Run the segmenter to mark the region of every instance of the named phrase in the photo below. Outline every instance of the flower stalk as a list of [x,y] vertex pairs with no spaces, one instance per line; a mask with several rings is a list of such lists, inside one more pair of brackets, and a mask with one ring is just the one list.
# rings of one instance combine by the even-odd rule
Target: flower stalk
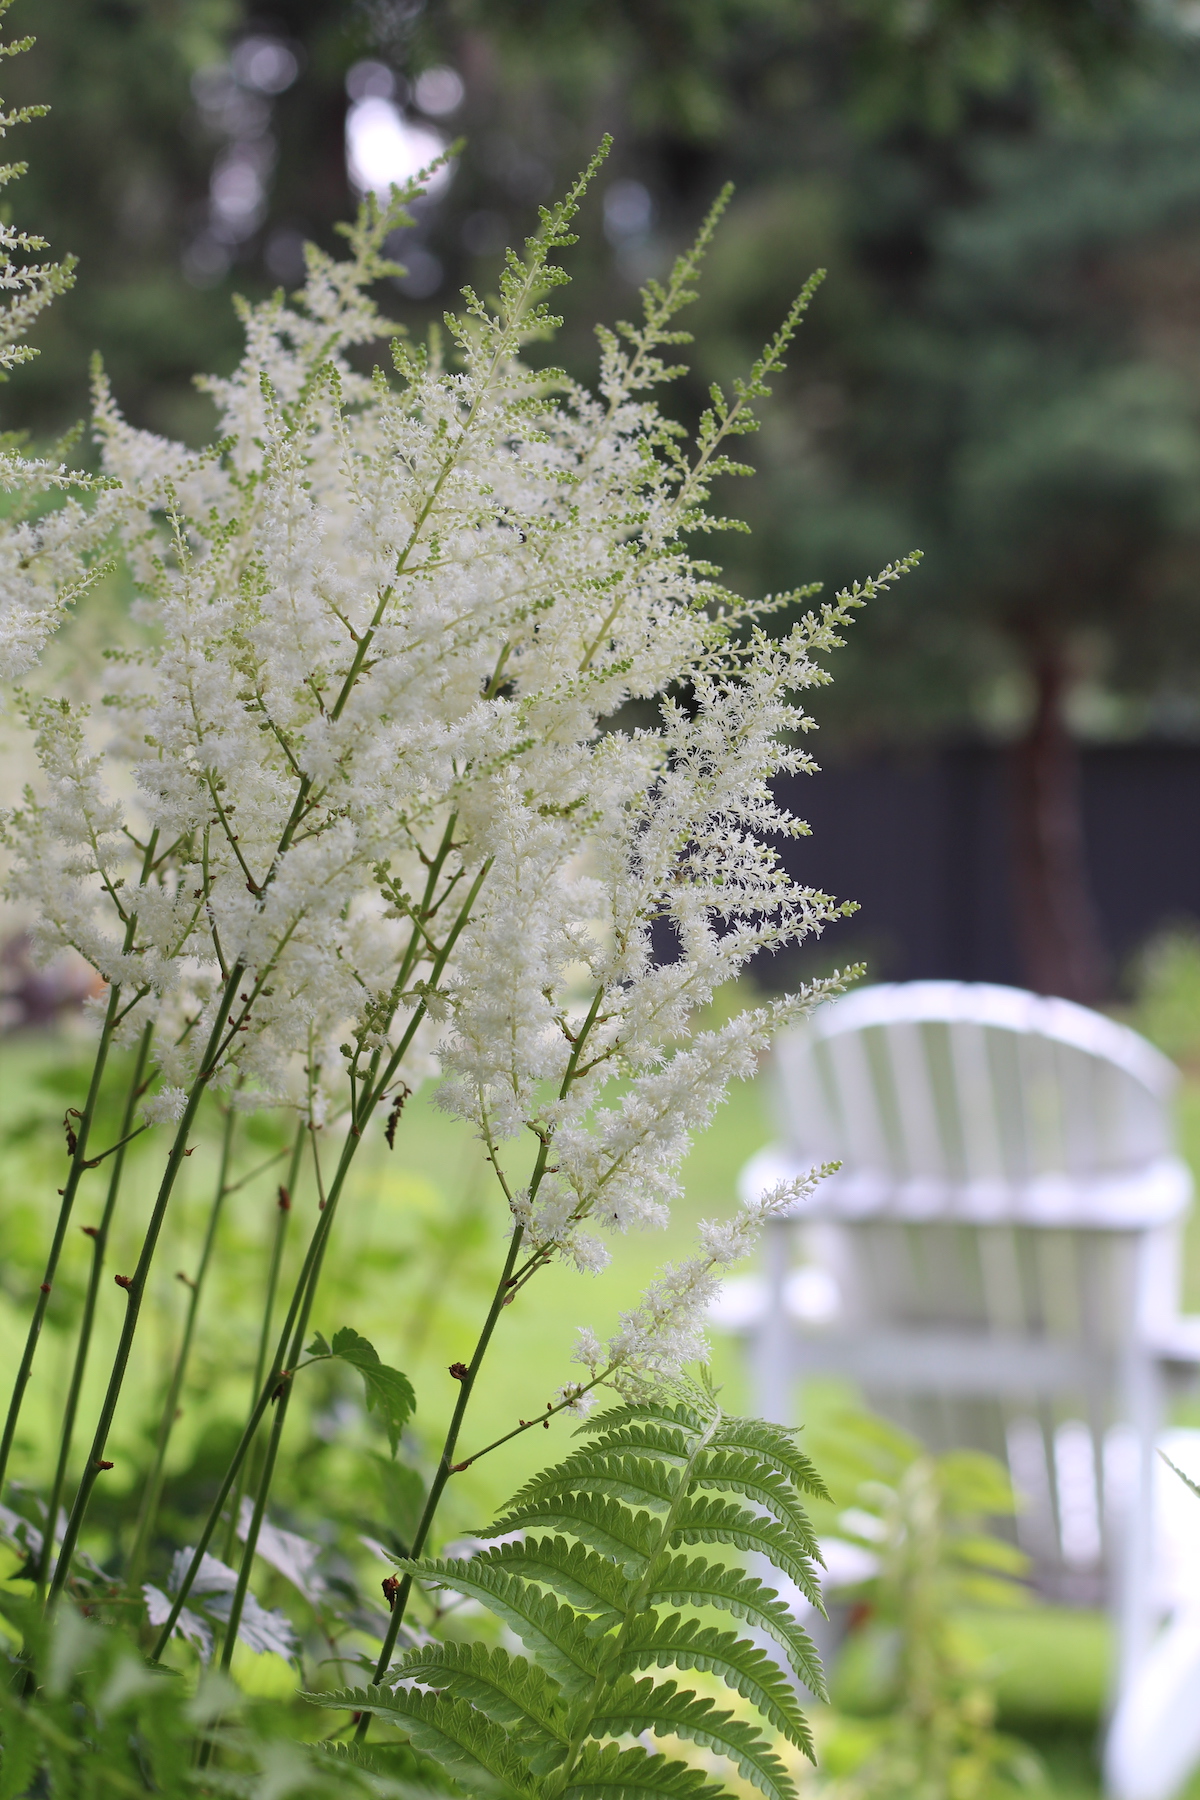
[[217,1238],[218,1228],[229,1189],[228,1180],[237,1116],[232,1104],[225,1107],[216,1182],[195,1277],[187,1280],[188,1294],[182,1333],[161,1413],[151,1468],[143,1492],[125,1577],[128,1588],[137,1591],[159,1508],[167,1453],[179,1410],[179,1402],[186,1377],[200,1304]]
[[38,1590],[43,1594],[50,1575],[56,1521],[65,1484],[79,1402],[93,1335],[97,1300],[104,1268],[109,1235],[124,1172],[125,1149],[132,1136],[131,1127],[138,1101],[143,1093],[154,1027],[148,1024],[140,1036],[128,1087],[121,1127],[122,1142],[111,1168],[105,1202],[99,1225],[90,1231],[92,1239],[92,1261],[63,1416],[58,1454],[47,1506],[47,1525],[37,1571]]

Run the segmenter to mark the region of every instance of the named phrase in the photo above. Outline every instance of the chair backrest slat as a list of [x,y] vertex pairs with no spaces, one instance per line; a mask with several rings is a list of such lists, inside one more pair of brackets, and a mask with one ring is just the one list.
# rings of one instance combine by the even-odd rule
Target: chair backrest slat
[[900,1213],[909,1218],[951,1213],[973,1219],[1016,1217],[1018,1191],[1053,1209],[1064,1184],[1084,1185],[1138,1170],[1170,1154],[1170,1130],[1165,1103],[1176,1078],[1170,1063],[1132,1031],[1068,1003],[983,985],[931,982],[867,989],[820,1008],[809,1025],[782,1039],[778,1052],[785,1142],[799,1161],[840,1160],[843,1174],[817,1200],[818,1207],[857,1181],[858,1204]]

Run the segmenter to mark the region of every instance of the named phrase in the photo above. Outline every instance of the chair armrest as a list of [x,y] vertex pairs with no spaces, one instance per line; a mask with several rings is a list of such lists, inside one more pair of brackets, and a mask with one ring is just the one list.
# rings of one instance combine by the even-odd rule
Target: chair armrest
[[1156,1327],[1149,1338],[1150,1344],[1159,1359],[1165,1362],[1200,1366],[1200,1315],[1180,1315]]

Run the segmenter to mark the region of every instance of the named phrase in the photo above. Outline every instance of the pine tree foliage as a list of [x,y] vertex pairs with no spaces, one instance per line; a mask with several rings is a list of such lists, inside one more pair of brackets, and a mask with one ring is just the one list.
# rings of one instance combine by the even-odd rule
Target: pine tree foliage
[[[471,1793],[506,1788],[536,1800],[631,1800],[640,1793],[698,1800],[721,1793],[703,1772],[629,1741],[648,1733],[690,1741],[727,1759],[770,1800],[794,1800],[796,1788],[760,1726],[657,1671],[698,1671],[714,1675],[751,1704],[765,1725],[811,1757],[811,1736],[796,1698],[796,1678],[817,1695],[825,1690],[814,1646],[785,1603],[737,1562],[694,1551],[696,1544],[766,1558],[818,1605],[817,1549],[801,1497],[825,1491],[790,1430],[760,1421],[727,1417],[707,1392],[691,1386],[610,1409],[581,1426],[584,1445],[525,1485],[484,1537],[503,1540],[476,1555],[457,1560],[395,1559],[406,1576],[485,1605],[523,1643],[526,1656],[478,1643],[432,1643],[406,1651],[378,1687],[309,1696],[321,1705],[374,1714],[405,1732],[415,1749],[438,1760]],[[712,1609],[728,1613],[777,1645],[788,1668],[752,1640],[709,1621]]]

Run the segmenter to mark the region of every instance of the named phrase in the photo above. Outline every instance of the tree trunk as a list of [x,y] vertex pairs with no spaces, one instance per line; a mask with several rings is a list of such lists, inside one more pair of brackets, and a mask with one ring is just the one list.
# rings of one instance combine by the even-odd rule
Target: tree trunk
[[1013,898],[1018,951],[1026,984],[1037,992],[1061,996],[1095,1006],[1106,994],[1106,959],[1086,868],[1079,753],[1064,719],[1063,703],[1070,675],[1062,645],[1041,643],[1029,645],[1029,667],[1035,683],[1036,705],[1027,733],[1014,745],[1010,754],[1010,788]]

